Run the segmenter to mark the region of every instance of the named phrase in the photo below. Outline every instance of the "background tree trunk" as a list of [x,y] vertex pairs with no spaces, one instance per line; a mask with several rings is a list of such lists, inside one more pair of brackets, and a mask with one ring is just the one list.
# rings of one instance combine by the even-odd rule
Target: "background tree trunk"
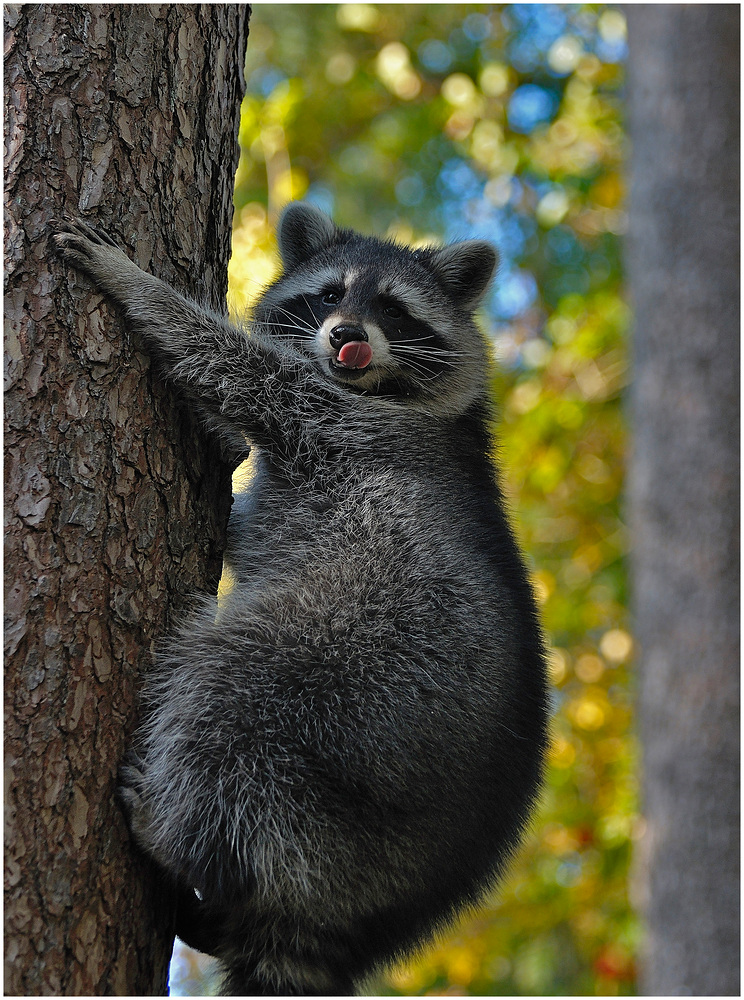
[[629,26],[629,110],[632,156],[628,266],[635,313],[634,453],[630,488],[637,635],[640,641],[640,718],[643,755],[646,830],[641,877],[645,887],[649,945],[641,984],[646,994],[734,995],[739,993],[739,368],[739,9],[737,5],[672,5],[626,6]]
[[188,592],[216,589],[230,495],[229,472],[191,413],[162,386],[143,353],[90,283],[55,257],[48,225],[65,210],[105,226],[142,266],[191,294],[224,308],[243,66],[249,11],[245,5],[21,5],[5,7],[6,249],[6,805],[6,993],[22,995],[150,995],[164,992],[172,937],[170,905],[141,860],[133,856],[114,793],[117,765],[135,722],[137,690],[157,637],[164,635]]

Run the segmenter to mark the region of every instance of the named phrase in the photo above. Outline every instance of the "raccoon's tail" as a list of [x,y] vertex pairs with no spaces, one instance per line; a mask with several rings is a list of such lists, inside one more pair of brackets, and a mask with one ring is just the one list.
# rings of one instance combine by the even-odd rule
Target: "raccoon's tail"
[[221,994],[227,996],[355,996],[354,986],[350,978],[327,969],[320,969],[316,966],[304,969],[301,962],[293,969],[288,967],[283,970],[284,974],[280,980],[263,976],[257,970],[255,963],[244,963],[237,961],[226,965]]

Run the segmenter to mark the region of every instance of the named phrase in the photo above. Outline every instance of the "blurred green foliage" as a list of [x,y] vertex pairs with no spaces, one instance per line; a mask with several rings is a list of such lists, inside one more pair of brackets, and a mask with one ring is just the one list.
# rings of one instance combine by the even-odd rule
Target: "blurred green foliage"
[[639,834],[626,585],[626,533],[620,511],[627,439],[620,400],[626,378],[627,309],[622,299],[618,241],[624,229],[622,88],[626,25],[619,10],[601,4],[435,5],[257,5],[253,7],[240,138],[243,153],[236,178],[234,252],[230,273],[234,309],[247,307],[276,268],[272,230],[281,207],[292,198],[309,198],[351,227],[416,243],[470,236],[491,238],[503,254],[500,275],[482,316],[498,365],[493,387],[499,410],[498,452],[518,534],[529,561],[549,642],[556,707],[547,787],[528,842],[488,908],[462,923],[435,948],[369,987],[372,992],[399,995],[632,995],[639,929],[627,898],[631,846]]

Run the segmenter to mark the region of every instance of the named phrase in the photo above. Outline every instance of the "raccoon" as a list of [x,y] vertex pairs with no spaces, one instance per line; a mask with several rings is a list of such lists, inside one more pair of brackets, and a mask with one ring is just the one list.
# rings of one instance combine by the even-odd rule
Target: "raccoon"
[[287,207],[277,230],[283,273],[264,293],[248,326],[234,325],[137,268],[108,236],[77,221],[61,224],[54,238],[68,262],[90,275],[157,357],[162,372],[237,451],[247,439],[256,460],[250,489],[235,500],[226,556],[235,585],[223,601],[205,597],[164,645],[143,692],[143,719],[121,773],[121,793],[134,839],[178,889],[177,933],[188,943],[221,959],[226,995],[351,995],[369,975],[420,946],[491,889],[517,845],[538,793],[547,726],[544,650],[531,588],[508,521],[492,457],[488,352],[472,318],[496,267],[496,251],[484,240],[413,249],[346,230],[308,203]]

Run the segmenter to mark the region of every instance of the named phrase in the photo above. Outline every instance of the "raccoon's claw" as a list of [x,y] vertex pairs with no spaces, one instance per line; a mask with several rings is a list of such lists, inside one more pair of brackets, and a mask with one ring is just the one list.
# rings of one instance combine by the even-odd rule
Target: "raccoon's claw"
[[107,245],[120,250],[118,245],[107,233],[102,230],[95,228],[84,220],[76,219],[68,215],[53,224],[54,239],[58,246],[63,246],[69,237],[88,240],[97,245]]
[[119,767],[119,784],[117,788],[117,796],[124,810],[129,828],[137,840],[146,823],[149,810],[145,803],[144,793],[145,763],[134,750],[129,750]]
[[94,228],[82,220],[76,220],[68,217],[54,224],[53,241],[67,262],[85,271],[91,273],[99,259],[102,249],[108,250],[113,249],[122,254],[121,249],[110,236],[102,231]]
[[133,749],[129,749],[122,759],[119,768],[119,779],[122,787],[130,788],[142,784],[146,771],[146,765],[144,759]]

